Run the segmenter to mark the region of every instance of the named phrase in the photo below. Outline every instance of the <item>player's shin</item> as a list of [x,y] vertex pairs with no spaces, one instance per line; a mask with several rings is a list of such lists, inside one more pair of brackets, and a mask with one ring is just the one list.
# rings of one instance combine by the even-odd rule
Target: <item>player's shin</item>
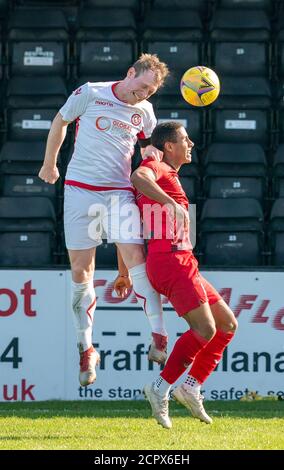
[[199,351],[207,345],[208,340],[201,336],[195,330],[191,329],[181,335],[181,337],[177,340],[173,349],[169,357],[165,367],[161,373],[161,377],[165,380],[170,384],[173,384],[185,371],[192,362]]
[[80,352],[88,350],[92,345],[92,335],[93,319],[94,313],[96,306],[96,297],[95,290],[93,284],[93,280],[86,283],[78,283],[72,282],[72,307],[74,316],[78,347]]
[[144,310],[151,326],[152,333],[167,336],[166,328],[164,323],[162,307],[160,295],[155,291],[150,282],[147,276],[146,269],[146,264],[144,263],[129,269],[133,284],[133,288],[138,301]]
[[234,334],[234,331],[224,332],[218,329],[213,338],[208,343],[196,356],[193,363],[190,371],[190,375],[196,379],[201,385],[213,371],[221,360],[224,350],[233,338]]
[[161,364],[165,363],[167,356],[167,344],[168,338],[164,322],[161,298],[159,294],[153,288],[147,276],[145,263],[144,263],[129,269],[133,284],[133,288],[139,303],[142,307],[149,321],[151,327],[153,340],[149,350],[148,359]]

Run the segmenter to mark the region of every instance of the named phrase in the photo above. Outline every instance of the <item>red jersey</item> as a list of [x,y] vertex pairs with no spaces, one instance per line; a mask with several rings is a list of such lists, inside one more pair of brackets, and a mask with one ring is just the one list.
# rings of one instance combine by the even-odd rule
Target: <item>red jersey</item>
[[[193,249],[189,239],[189,231],[178,228],[172,213],[172,207],[167,208],[156,201],[152,200],[143,194],[137,191],[136,194],[136,201],[139,208],[143,224],[144,234],[144,238],[148,239],[148,252],[171,251],[186,249],[185,250]],[[187,210],[189,206],[189,202],[179,180],[178,174],[176,170],[168,164],[164,162],[159,162],[151,158],[147,158],[142,162],[140,166],[144,166],[151,169],[156,174],[156,182],[164,192],[168,194],[173,199]]]

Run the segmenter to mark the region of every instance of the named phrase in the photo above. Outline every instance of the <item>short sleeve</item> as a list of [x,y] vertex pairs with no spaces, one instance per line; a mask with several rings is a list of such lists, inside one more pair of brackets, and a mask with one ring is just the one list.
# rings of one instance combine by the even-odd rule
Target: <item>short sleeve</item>
[[140,165],[141,167],[145,167],[151,169],[156,175],[158,181],[161,176],[161,172],[159,162],[150,157],[148,157],[148,158],[142,161]]
[[139,140],[147,139],[151,137],[153,130],[156,126],[157,122],[156,116],[155,116],[152,104],[151,105],[148,101],[149,106],[145,110],[145,115],[143,121],[143,127],[142,129],[137,136]]
[[66,102],[63,106],[59,111],[61,115],[63,120],[67,122],[71,122],[80,116],[85,112],[91,96],[89,83],[86,83],[78,88],[71,94]]

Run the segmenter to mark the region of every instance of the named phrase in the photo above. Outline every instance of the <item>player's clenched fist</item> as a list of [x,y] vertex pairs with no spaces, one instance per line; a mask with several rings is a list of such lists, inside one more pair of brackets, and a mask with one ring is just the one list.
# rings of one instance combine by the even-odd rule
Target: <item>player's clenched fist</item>
[[47,183],[54,184],[58,179],[60,175],[57,167],[52,167],[42,166],[38,176],[45,182]]

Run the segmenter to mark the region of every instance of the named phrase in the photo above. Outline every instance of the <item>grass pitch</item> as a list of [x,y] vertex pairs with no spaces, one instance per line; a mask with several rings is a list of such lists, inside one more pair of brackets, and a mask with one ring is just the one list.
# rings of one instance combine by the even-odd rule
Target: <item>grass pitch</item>
[[69,450],[73,449],[92,450],[184,450],[201,449],[205,450],[228,449],[244,450],[255,449],[284,449],[284,401],[256,401],[252,402],[224,401],[205,402],[205,407],[215,422],[210,426],[192,418],[184,408],[174,402],[170,402],[170,412],[174,427],[170,430],[162,429],[151,416],[149,403],[142,401],[90,402],[47,401],[32,403],[0,403],[0,449]]

